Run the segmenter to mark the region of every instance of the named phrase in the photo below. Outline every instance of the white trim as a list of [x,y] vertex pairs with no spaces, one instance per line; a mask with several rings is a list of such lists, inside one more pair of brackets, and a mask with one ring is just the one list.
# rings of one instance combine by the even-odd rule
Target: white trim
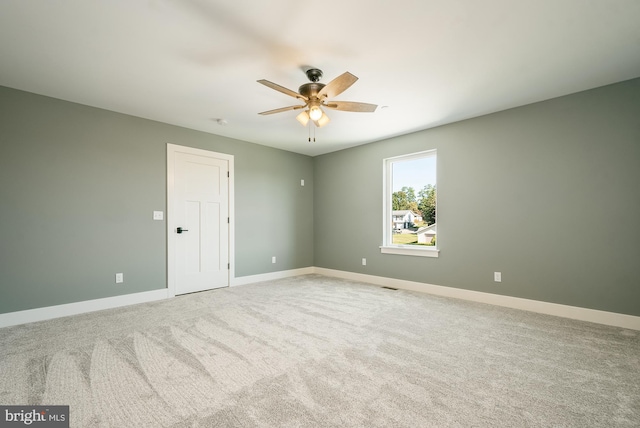
[[407,255],[411,256],[432,257],[439,257],[439,250],[434,247],[415,247],[387,246],[380,246],[381,253],[386,254]]
[[[443,286],[364,274],[317,267],[302,268],[234,278],[231,286],[244,285],[309,274],[317,274],[363,282],[380,286],[389,286],[400,289],[420,292],[522,310],[640,331],[640,317],[629,315],[552,303]],[[173,297],[167,288],[150,291],[34,309],[2,314],[0,314],[0,328],[50,319],[160,300]]]
[[304,268],[294,269],[290,270],[273,272],[269,273],[238,277],[234,281],[230,286],[235,286],[246,285],[255,283],[280,279],[297,276],[310,274],[314,273],[314,267],[308,267]]
[[230,157],[228,165],[229,171],[228,192],[229,216],[230,220],[229,229],[229,262],[230,266],[229,273],[229,287],[233,284],[235,277],[235,183],[234,155],[227,155]]
[[174,230],[176,226],[173,222],[175,216],[172,211],[175,191],[174,187],[175,163],[175,155],[177,152],[202,156],[213,157],[226,160],[228,164],[229,176],[228,185],[229,219],[230,217],[229,232],[229,260],[230,266],[228,280],[229,285],[233,284],[235,276],[235,213],[234,209],[235,205],[234,194],[234,156],[227,154],[200,149],[167,143],[167,216],[166,220],[167,232],[167,287],[170,297],[175,296],[175,237]]
[[[393,163],[400,161],[420,159],[430,157],[436,157],[436,182],[437,180],[437,149],[432,149],[410,154],[391,157],[383,159],[383,181],[382,185],[383,193],[383,223],[382,227],[383,237],[383,241],[380,247],[381,253],[403,255],[430,257],[438,257],[437,244],[434,249],[430,249],[431,253],[425,254],[412,249],[406,249],[392,244],[393,241],[391,225],[393,224],[392,195],[393,186],[392,179],[392,167]],[[436,211],[436,224],[437,222],[437,209]]]
[[172,207],[172,202],[175,198],[174,194],[175,182],[174,184],[175,172],[175,157],[176,147],[168,142],[167,144],[167,204],[165,222],[166,222],[167,250],[167,287],[169,297],[175,297],[175,272],[174,268],[175,264],[175,255],[173,249],[175,246],[175,237],[173,231],[173,222],[174,214],[170,210]]
[[314,273],[351,280],[359,281],[382,286],[389,286],[400,289],[422,292],[442,296],[489,304],[578,320],[636,330],[640,330],[640,317],[636,316],[552,303],[527,299],[462,289],[404,280],[336,270],[316,267]]
[[46,320],[96,311],[149,302],[166,299],[169,297],[167,289],[160,289],[150,291],[110,297],[59,305],[0,314],[0,328],[16,325]]
[[[129,294],[59,305],[0,314],[0,328],[63,317],[143,303],[171,298],[175,296],[168,288]],[[315,273],[313,267],[302,268],[234,278],[232,286],[249,284]]]
[[433,156],[437,155],[437,149],[429,149],[426,150],[409,154],[399,155],[390,157],[383,159],[386,161],[390,161],[394,162],[399,160],[401,161],[410,160],[414,160],[424,158],[428,156]]

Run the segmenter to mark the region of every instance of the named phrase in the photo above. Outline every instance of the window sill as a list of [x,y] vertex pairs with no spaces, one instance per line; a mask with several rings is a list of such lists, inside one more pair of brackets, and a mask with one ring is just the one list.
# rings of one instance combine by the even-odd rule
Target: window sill
[[411,246],[381,246],[380,249],[382,254],[390,254],[403,255],[425,257],[439,257],[439,249],[432,247],[418,248]]

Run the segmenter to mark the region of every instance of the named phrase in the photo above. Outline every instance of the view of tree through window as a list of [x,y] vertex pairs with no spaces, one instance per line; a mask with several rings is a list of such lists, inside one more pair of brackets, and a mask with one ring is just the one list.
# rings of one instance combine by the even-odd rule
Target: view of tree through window
[[391,245],[413,245],[436,246],[436,151],[431,151],[420,154],[390,160],[391,188]]

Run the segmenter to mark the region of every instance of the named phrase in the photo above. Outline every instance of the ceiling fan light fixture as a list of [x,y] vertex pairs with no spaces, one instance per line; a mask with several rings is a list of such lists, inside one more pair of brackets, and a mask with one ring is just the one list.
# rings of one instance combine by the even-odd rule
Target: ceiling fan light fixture
[[329,117],[325,114],[323,113],[321,117],[316,121],[314,121],[317,127],[321,127],[326,125],[330,121]]
[[302,123],[302,126],[306,126],[308,123],[310,119],[310,117],[307,111],[305,110],[301,112],[296,118],[301,125]]
[[308,114],[311,120],[316,121],[320,119],[323,115],[323,111],[321,109],[318,105],[313,105],[309,108],[309,112]]

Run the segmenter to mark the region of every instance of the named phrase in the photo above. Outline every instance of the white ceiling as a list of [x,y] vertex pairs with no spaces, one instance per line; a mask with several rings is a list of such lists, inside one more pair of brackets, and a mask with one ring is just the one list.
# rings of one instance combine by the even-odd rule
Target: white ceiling
[[[1,0],[0,5],[0,85],[313,156],[398,135],[633,78],[640,76],[640,0],[393,0],[323,0],[317,1],[281,0]],[[263,117],[258,112],[297,104],[296,100],[255,82],[263,78],[294,90],[308,81],[302,69],[311,66],[324,70],[324,84],[347,70],[361,79],[335,99],[387,105],[370,114],[327,110],[332,122],[316,131],[316,142],[308,142],[309,130],[295,121],[295,110]],[[218,117],[228,120],[226,127],[216,123]]]

